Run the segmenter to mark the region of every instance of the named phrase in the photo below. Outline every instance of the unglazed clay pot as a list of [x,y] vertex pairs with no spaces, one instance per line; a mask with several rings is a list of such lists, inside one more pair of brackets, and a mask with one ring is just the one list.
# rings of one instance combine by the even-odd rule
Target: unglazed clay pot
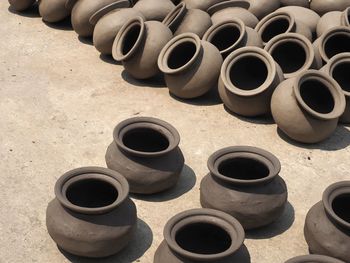
[[242,20],[233,18],[233,19],[216,24],[209,28],[202,39],[211,43],[217,47],[224,59],[226,57],[235,50],[242,47],[249,46],[253,46],[262,47],[263,45],[260,35],[256,31],[251,28],[245,26]]
[[171,29],[175,36],[184,33],[189,32],[197,34],[201,38],[209,27],[213,24],[212,23],[210,16],[205,12],[199,9],[188,9],[185,3],[181,3],[175,7],[166,17],[162,22]]
[[137,214],[135,205],[128,196],[129,191],[129,187],[125,178],[118,173],[105,168],[95,167],[84,167],[67,172],[56,182],[55,189],[56,198],[51,201],[48,205],[46,213],[46,223],[49,234],[59,247],[68,252],[75,255],[87,257],[105,257],[117,253],[127,245],[132,237],[136,226]]
[[71,8],[67,8],[66,5],[67,0],[40,0],[39,3],[39,12],[43,20],[47,22],[52,23],[58,22],[64,19],[69,16],[71,12]]
[[285,262],[286,263],[346,263],[344,262],[339,260],[331,257],[320,255],[307,255],[303,256],[299,256],[291,259]]
[[317,143],[329,137],[336,129],[339,117],[344,113],[345,107],[345,98],[341,89],[336,81],[324,73],[314,70],[309,70],[300,74],[298,77],[289,79],[281,83],[276,89],[272,97],[271,104],[271,109],[273,117],[279,128],[287,135],[294,140],[305,143]]
[[211,155],[208,160],[208,166],[210,173],[202,179],[200,187],[200,200],[202,207],[216,209],[228,213],[237,219],[242,225],[244,229],[252,229],[265,226],[277,220],[283,213],[287,200],[287,188],[285,182],[279,175],[281,167],[279,160],[272,154],[264,150],[258,148],[246,146],[236,146],[222,149]]
[[324,33],[330,29],[339,26],[345,26],[350,27],[350,7],[348,7],[348,8],[341,12],[342,11],[335,11],[329,12],[323,15],[319,21],[318,25],[317,26],[317,36],[320,37]]
[[282,6],[301,6],[306,8],[310,8],[310,0],[280,0]]
[[172,263],[205,262],[214,262],[247,263],[247,258],[243,255],[242,250],[245,234],[241,224],[234,218],[227,214],[220,211],[209,209],[193,209],[178,214],[170,219],[165,226],[163,234],[164,240],[155,252],[154,263]]
[[211,6],[222,1],[223,0],[182,0],[182,2],[184,2],[186,4],[187,8],[192,9],[199,9],[205,11]]
[[138,11],[142,13],[146,20],[147,21],[151,20],[162,21],[167,15],[175,6],[172,1],[168,0],[161,0],[163,1],[155,0],[139,0],[134,6],[133,8]]
[[158,65],[160,69],[164,74],[166,83],[171,93],[178,97],[187,99],[191,98],[195,98],[203,95],[213,88],[217,88],[217,83],[223,59],[218,49],[212,44],[199,38],[195,33],[185,33],[175,37],[165,45],[160,54],[158,60]]
[[105,156],[107,167],[120,173],[128,180],[130,187],[130,192],[142,194],[151,194],[163,191],[174,186],[177,182],[184,165],[184,157],[178,145],[180,141],[180,137],[176,129],[169,124],[159,119],[144,117],[138,117],[124,120],[116,126],[113,133],[114,140],[109,146]]
[[37,0],[8,0],[9,4],[10,4],[11,8],[17,11],[23,11],[31,7],[36,1]]
[[160,72],[157,63],[158,56],[165,45],[172,37],[172,33],[170,29],[162,23],[157,21],[147,21],[146,23],[142,17],[137,17],[127,21],[120,30],[114,41],[112,49],[113,58],[118,61],[121,61],[127,73],[128,73],[133,77],[137,79],[147,79],[156,75]]
[[322,61],[320,57],[316,57],[315,54],[312,43],[304,36],[299,34],[293,33],[285,33],[277,36],[270,40],[265,47],[265,50],[271,54],[274,59],[280,66],[284,74],[284,77],[287,78],[295,77],[305,70],[312,69],[320,69],[322,66]]
[[350,0],[312,0],[310,6],[310,8],[319,14],[322,15],[328,12],[333,11],[342,11],[348,7],[350,6]]
[[226,107],[233,112],[245,116],[257,116],[270,113],[270,102],[273,91],[284,78],[283,73],[278,64],[276,63],[268,52],[258,47],[245,47],[237,50],[230,54],[225,60],[222,66],[219,82],[219,94]]
[[252,13],[259,19],[261,19],[267,15],[273,12],[280,7],[280,0],[249,0],[250,6],[248,10]]
[[350,181],[343,181],[331,185],[324,191],[322,200],[313,206],[308,213],[305,220],[304,235],[310,251],[312,253],[330,256],[346,262],[350,262],[350,211],[349,207],[350,201]]

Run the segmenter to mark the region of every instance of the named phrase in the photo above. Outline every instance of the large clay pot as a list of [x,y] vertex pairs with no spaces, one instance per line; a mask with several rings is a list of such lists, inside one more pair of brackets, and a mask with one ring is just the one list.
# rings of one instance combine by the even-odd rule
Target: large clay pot
[[210,17],[206,12],[199,9],[188,9],[185,3],[182,2],[178,5],[167,15],[163,21],[163,23],[169,27],[172,31],[175,36],[180,34],[189,32],[197,34],[201,38],[209,27],[213,24]]
[[298,77],[289,79],[281,83],[276,89],[272,97],[271,104],[271,109],[273,117],[279,128],[287,135],[294,140],[305,143],[317,143],[329,137],[336,129],[339,117],[344,113],[345,107],[345,98],[342,91],[337,82],[324,73],[314,70],[309,70],[300,74]]
[[169,124],[159,119],[143,117],[138,117],[124,120],[116,126],[113,133],[114,140],[109,146],[105,156],[107,167],[120,173],[128,180],[130,187],[130,192],[142,194],[151,194],[163,191],[172,187],[176,184],[184,165],[184,157],[178,145],[180,141],[180,137],[176,129]]
[[344,262],[339,260],[331,257],[320,255],[306,255],[304,256],[299,256],[286,261],[285,263],[346,263]]
[[320,37],[324,33],[330,29],[339,26],[345,26],[350,27],[350,7],[348,7],[348,8],[341,12],[342,11],[335,11],[329,12],[323,15],[319,21],[318,25],[317,26],[317,36]]
[[164,227],[164,240],[155,252],[154,263],[172,263],[205,262],[215,262],[246,263],[247,259],[242,251],[245,234],[241,224],[234,218],[227,214],[220,211],[209,209],[193,209],[178,214],[170,219]]
[[64,19],[69,16],[71,12],[71,8],[67,8],[66,5],[67,0],[40,0],[39,3],[39,12],[43,20],[47,22],[52,23],[58,22]]
[[165,45],[172,37],[172,33],[170,29],[162,23],[157,21],[147,21],[146,23],[142,17],[129,19],[123,26],[118,33],[114,41],[112,49],[113,58],[118,61],[121,61],[127,73],[128,73],[133,77],[137,79],[147,79],[156,75],[160,72],[157,63],[158,56]]
[[311,9],[318,13],[318,14],[322,15],[328,12],[333,11],[342,11],[348,7],[350,6],[350,0],[312,0],[310,5]]
[[219,94],[226,107],[233,112],[245,116],[256,116],[270,113],[270,102],[273,91],[284,78],[283,73],[278,64],[276,63],[268,52],[260,48],[254,47],[246,47],[237,50],[230,54],[225,60],[222,66],[219,82]]
[[234,147],[228,147],[220,150],[211,155],[208,160],[208,166],[210,173],[202,179],[200,187],[200,200],[202,207],[216,209],[228,213],[237,219],[242,225],[244,229],[252,229],[265,226],[277,220],[283,213],[287,200],[287,188],[285,182],[279,175],[281,167],[279,160],[272,154],[264,150],[258,148],[246,146],[238,146]]
[[280,0],[249,0],[250,6],[248,10],[256,16],[259,20],[266,16],[267,15],[273,12],[280,7]]
[[162,1],[156,0],[139,0],[134,6],[133,8],[138,11],[142,13],[145,18],[146,22],[147,21],[151,20],[162,21],[167,15],[175,6],[172,1],[168,0],[160,0]]
[[282,34],[275,37],[266,44],[265,50],[270,53],[274,60],[278,63],[282,70],[285,78],[290,78],[295,77],[305,70],[312,69],[320,69],[322,66],[322,62],[320,57],[316,57],[315,54],[312,43],[304,36],[299,34],[293,33],[285,33],[287,34]]
[[281,4],[281,6],[301,6],[306,8],[310,8],[310,0],[280,0]]
[[182,2],[184,2],[186,4],[187,8],[192,9],[199,9],[205,11],[211,6],[222,1],[223,0],[182,0]]
[[118,173],[105,168],[95,167],[84,167],[67,172],[56,182],[55,189],[56,198],[51,201],[48,205],[46,213],[46,223],[49,234],[59,247],[72,254],[87,257],[105,257],[117,253],[127,245],[131,239],[136,226],[137,214],[135,205],[128,196],[129,190],[128,184],[124,177]]
[[9,3],[11,8],[17,11],[23,11],[31,7],[36,1],[37,0],[8,0]]
[[262,47],[263,45],[260,35],[256,31],[251,28],[245,26],[242,20],[232,18],[234,19],[229,20],[216,24],[209,28],[202,39],[211,43],[217,47],[224,59],[231,53],[235,50],[239,48],[249,46],[253,46]]
[[195,98],[203,95],[213,88],[217,88],[217,83],[223,59],[218,49],[212,44],[199,38],[195,33],[185,33],[177,36],[167,43],[161,52],[158,59],[158,65],[160,69],[164,74],[166,83],[171,93],[178,97],[187,99],[190,98]]
[[346,262],[350,262],[350,212],[349,208],[350,198],[350,181],[343,181],[331,185],[324,191],[322,200],[313,206],[309,211],[305,219],[304,234],[306,241],[308,244],[310,252],[313,253],[330,256]]

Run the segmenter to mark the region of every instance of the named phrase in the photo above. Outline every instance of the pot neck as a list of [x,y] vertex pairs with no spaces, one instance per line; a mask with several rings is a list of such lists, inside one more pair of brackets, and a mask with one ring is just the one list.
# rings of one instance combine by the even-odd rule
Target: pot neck
[[347,8],[346,8],[342,14],[341,19],[342,25],[345,26],[349,27],[350,25],[350,7],[349,7]]
[[103,16],[112,11],[116,9],[126,8],[130,7],[130,2],[127,0],[118,0],[103,7],[97,11],[90,17],[89,22],[93,26],[97,24],[97,23]]
[[169,27],[172,32],[174,33],[180,25],[182,22],[188,11],[188,10],[185,3],[183,2],[182,2],[176,6],[164,19],[162,22],[164,24]]
[[[335,73],[337,69],[337,68],[343,65],[350,65],[350,53],[342,53],[333,57],[328,63],[325,67],[327,74],[334,78],[337,82],[338,80],[336,75],[335,77]],[[346,97],[349,98],[350,96],[350,87],[343,87],[343,83],[339,83],[338,81],[338,83],[342,89],[343,92]],[[340,74],[348,74],[345,70]]]
[[240,8],[247,9],[251,6],[250,5],[249,1],[243,0],[226,0],[228,1],[223,1],[215,4],[210,7],[207,9],[207,13],[212,16],[215,13],[224,9],[229,8]]

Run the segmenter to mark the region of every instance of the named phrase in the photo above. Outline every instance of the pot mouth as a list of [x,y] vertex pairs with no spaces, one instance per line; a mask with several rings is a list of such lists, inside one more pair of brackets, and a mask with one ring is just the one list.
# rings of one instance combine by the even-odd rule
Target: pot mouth
[[350,181],[341,181],[331,185],[324,191],[322,199],[323,204],[326,212],[334,222],[345,229],[350,230]]
[[70,210],[84,214],[101,214],[106,213],[112,210],[122,203],[128,196],[129,192],[129,185],[125,178],[117,172],[106,168],[98,167],[83,167],[69,171],[62,175],[55,184],[55,193],[56,197],[63,206]]
[[229,256],[236,252],[243,244],[245,236],[243,228],[239,222],[233,217],[223,212],[211,209],[192,209],[178,214],[170,219],[165,226],[164,231],[164,237],[170,249],[177,254],[186,258],[187,259],[197,261],[210,261],[219,260]]
[[90,17],[89,22],[92,26],[96,25],[99,20],[105,15],[111,11],[115,10],[116,9],[126,8],[130,7],[130,2],[127,0],[118,0],[103,7],[97,11]]
[[316,70],[307,70],[296,77],[293,89],[294,90],[294,94],[299,105],[308,113],[321,120],[329,120],[339,118],[344,113],[346,104],[345,97],[339,85],[334,79],[323,73]]
[[155,157],[167,154],[175,149],[179,145],[180,139],[180,135],[174,127],[168,123],[159,119],[148,117],[134,117],[120,122],[115,128],[113,132],[114,141],[121,150],[132,155],[142,157]]
[[208,168],[212,176],[227,183],[237,185],[252,185],[265,183],[274,179],[279,173],[281,169],[281,165],[277,157],[272,154],[271,153],[259,148],[247,146],[235,146],[231,147],[227,147],[217,151],[210,156],[207,163]]
[[225,0],[227,1],[222,1],[211,6],[207,9],[207,13],[211,16],[215,13],[226,8],[238,8],[249,9],[250,5],[249,1],[245,0]]
[[128,59],[135,54],[139,47],[142,41],[146,31],[144,19],[139,16],[138,17],[132,18],[125,23],[120,30],[117,35],[114,41],[112,51],[113,58],[117,61],[124,61]]
[[345,26],[349,27],[350,25],[350,7],[349,7],[345,9],[343,13],[343,20],[344,26]]
[[185,15],[187,11],[186,5],[184,2],[180,2],[172,11],[171,10],[168,14],[164,19],[162,22],[164,24],[169,27],[172,31],[176,31],[176,29],[181,21]]
[[349,75],[350,69],[350,53],[342,53],[335,56],[328,62],[329,66],[328,72],[337,82],[342,89],[345,96],[350,97],[350,73]]
[[344,262],[334,258],[322,255],[306,255],[302,256],[299,256],[291,259],[285,262],[286,263],[308,263],[312,262],[321,263],[344,263]]

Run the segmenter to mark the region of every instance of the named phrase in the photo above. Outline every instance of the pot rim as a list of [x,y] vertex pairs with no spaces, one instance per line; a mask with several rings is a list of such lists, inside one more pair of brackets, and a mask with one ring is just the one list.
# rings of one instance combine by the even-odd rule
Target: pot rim
[[[335,68],[341,64],[350,63],[350,53],[341,53],[332,57],[329,61],[326,68],[329,75],[333,77],[333,73]],[[346,97],[350,97],[350,91],[345,91],[347,90],[342,89],[343,92]]]
[[342,14],[342,18],[344,25],[345,26],[349,27],[350,25],[350,6],[348,7],[344,10]]
[[[92,167],[83,167],[71,170],[63,174],[57,181],[55,185],[54,190],[56,197],[60,203],[62,205],[68,209],[78,213],[87,214],[103,214],[108,212],[114,209],[118,206],[128,198],[129,192],[129,185],[126,179],[122,175],[115,171],[106,168],[100,167],[90,166]],[[112,203],[106,206],[93,208],[78,206],[69,201],[66,195],[66,192],[69,186],[78,181],[88,179],[93,179],[105,182],[113,186],[117,190],[118,194],[116,200]]]
[[[231,146],[219,150],[213,153],[209,158],[207,162],[207,166],[209,170],[211,175],[220,180],[230,184],[239,185],[246,185],[244,186],[252,185],[261,184],[269,182],[275,178],[279,174],[281,170],[281,164],[279,160],[276,156],[269,152],[260,148],[249,146]],[[231,178],[223,175],[218,171],[218,168],[221,163],[230,159],[233,159],[229,156],[233,154],[249,154],[249,157],[245,156],[245,158],[254,160],[259,162],[263,164],[269,171],[268,176],[259,179],[247,180]],[[227,156],[227,158],[224,157]]]
[[[163,233],[165,240],[170,249],[179,255],[191,260],[206,261],[218,260],[229,256],[235,253],[243,244],[245,237],[244,229],[237,219],[223,212],[217,210],[205,208],[200,208],[198,209],[193,209],[182,212],[172,217],[165,225]],[[203,223],[212,224],[226,231],[226,233],[230,235],[231,241],[230,247],[225,251],[215,254],[200,254],[188,251],[180,247],[177,243],[175,239],[176,232],[185,226],[196,223]],[[208,217],[207,219],[203,220],[203,217]]]
[[130,6],[130,2],[127,0],[118,0],[105,6],[101,8],[92,15],[89,19],[89,23],[94,26],[95,26],[100,19],[107,14],[112,11],[116,9],[129,8]]
[[167,15],[163,20],[162,23],[166,25],[168,27],[172,29],[172,31],[176,31],[175,27],[174,29],[174,24],[179,23],[183,19],[187,12],[187,8],[185,3],[183,2],[181,2],[173,8]]
[[250,5],[249,1],[245,0],[226,0],[217,3],[211,6],[207,9],[207,13],[211,16],[215,13],[221,10],[228,8],[233,8],[237,7],[238,8],[242,8],[248,10],[250,6]]
[[346,263],[344,262],[339,260],[328,256],[321,255],[317,255],[313,254],[315,255],[308,255],[298,256],[288,260],[284,263],[308,263],[312,261],[312,262],[314,261],[320,263]]

